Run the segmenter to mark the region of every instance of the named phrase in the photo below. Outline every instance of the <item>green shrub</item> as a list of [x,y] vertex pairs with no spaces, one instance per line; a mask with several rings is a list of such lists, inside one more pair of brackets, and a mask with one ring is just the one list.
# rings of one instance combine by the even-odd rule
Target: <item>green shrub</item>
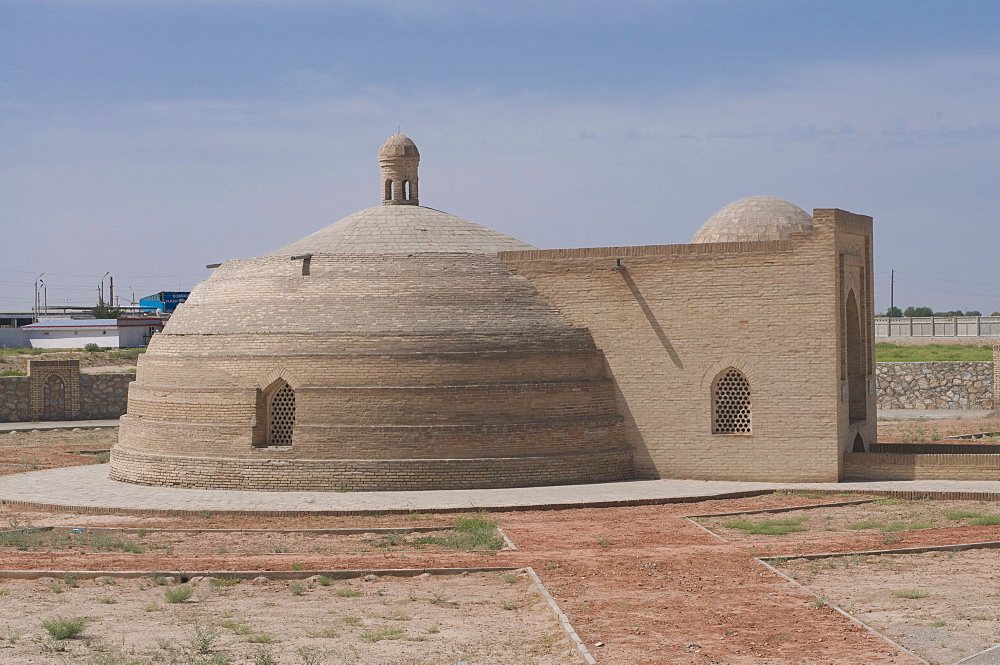
[[471,517],[457,517],[454,531],[446,537],[447,545],[457,550],[498,550],[503,548],[504,542],[502,537],[497,530],[497,522],[487,519],[484,514]]
[[976,526],[985,526],[1000,525],[1000,515],[986,515],[971,520],[969,524]]
[[184,585],[186,586],[179,586],[166,589],[165,594],[165,598],[168,603],[173,603],[175,604],[184,602],[190,599],[194,591],[193,587]]
[[943,509],[942,514],[949,520],[953,520],[955,521],[969,519],[982,517],[981,513],[964,510],[955,510]]
[[909,589],[905,590],[899,590],[892,592],[896,597],[908,599],[917,599],[929,597],[930,593],[922,590],[914,589]]
[[337,596],[345,598],[351,598],[361,596],[363,592],[348,587],[344,587],[336,591]]
[[53,618],[42,621],[42,625],[52,638],[59,640],[69,639],[77,636],[82,633],[88,622],[87,617],[53,617]]
[[377,631],[362,633],[360,637],[364,640],[371,642],[376,642],[384,640],[396,640],[402,638],[404,631],[396,628],[383,628]]
[[735,520],[727,522],[722,525],[726,528],[740,530],[747,534],[758,535],[783,535],[788,533],[804,531],[808,528],[801,523],[805,521],[805,518],[791,518],[789,519],[767,519],[756,522],[745,520]]
[[94,353],[92,352],[97,352],[101,351],[101,347],[95,343],[87,343],[83,348],[84,351]]
[[194,633],[191,638],[190,642],[193,649],[199,654],[208,654],[219,635],[218,631],[209,626],[203,627],[196,623],[194,626]]

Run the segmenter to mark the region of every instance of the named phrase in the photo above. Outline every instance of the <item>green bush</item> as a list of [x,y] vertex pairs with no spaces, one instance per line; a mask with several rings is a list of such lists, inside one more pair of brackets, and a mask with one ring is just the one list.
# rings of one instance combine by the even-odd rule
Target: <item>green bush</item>
[[95,343],[87,343],[83,348],[84,351],[89,352],[97,352],[101,351],[101,347]]
[[808,530],[802,523],[806,518],[794,518],[792,519],[767,519],[756,522],[745,520],[737,520],[726,522],[722,525],[726,528],[740,530],[747,534],[758,535],[784,535],[788,533]]
[[178,586],[169,588],[165,592],[165,598],[168,603],[181,603],[190,599],[194,592],[194,588],[190,586]]
[[88,621],[87,617],[53,617],[53,618],[42,621],[42,625],[52,638],[59,640],[69,639],[77,636],[82,633]]

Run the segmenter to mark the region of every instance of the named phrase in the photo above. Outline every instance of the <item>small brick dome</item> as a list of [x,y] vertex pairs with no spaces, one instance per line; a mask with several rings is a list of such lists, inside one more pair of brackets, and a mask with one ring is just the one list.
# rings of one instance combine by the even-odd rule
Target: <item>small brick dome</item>
[[419,158],[419,152],[414,142],[407,136],[400,134],[394,134],[387,139],[379,150],[379,158],[411,157],[415,157]]
[[734,202],[722,208],[710,218],[694,235],[692,243],[746,242],[753,241],[787,240],[795,233],[810,232],[813,227],[813,220],[811,215],[799,207],[789,202],[778,198],[766,196],[751,196]]

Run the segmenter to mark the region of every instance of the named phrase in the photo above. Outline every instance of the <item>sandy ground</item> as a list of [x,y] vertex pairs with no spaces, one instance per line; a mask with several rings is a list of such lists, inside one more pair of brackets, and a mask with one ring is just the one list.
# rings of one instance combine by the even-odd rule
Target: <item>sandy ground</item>
[[856,557],[808,561],[792,559],[780,566],[781,570],[829,601],[836,604],[933,663],[951,663],[1000,643],[1000,550],[986,549],[960,552],[937,552],[917,554]]
[[[80,663],[144,665],[155,663],[281,663],[311,665],[322,663],[437,665],[441,663],[519,663],[545,665],[577,662],[578,657],[543,599],[526,574],[483,573],[423,579],[382,576],[372,581],[335,581],[325,586],[314,581],[256,583],[244,581],[234,586],[216,586],[204,579],[192,585],[158,585],[152,580],[9,580],[0,585],[0,661],[9,665]],[[76,639],[53,639],[42,623],[53,619],[87,617],[86,626]],[[171,603],[167,595],[191,586],[190,599]]]

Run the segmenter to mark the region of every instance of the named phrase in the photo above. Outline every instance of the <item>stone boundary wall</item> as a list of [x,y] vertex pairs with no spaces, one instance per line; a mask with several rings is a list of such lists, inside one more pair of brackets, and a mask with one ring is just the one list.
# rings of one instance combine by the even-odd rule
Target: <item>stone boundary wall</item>
[[31,414],[30,391],[30,379],[26,376],[15,376],[13,377],[0,377],[0,422],[16,422],[29,421]]
[[80,379],[80,419],[115,419],[125,414],[127,407],[127,403],[129,384],[135,380],[135,374],[129,373],[109,373],[105,374],[81,374]]
[[876,362],[877,401],[878,409],[994,409],[994,361],[956,361],[952,362]]
[[[135,378],[134,374],[108,373],[110,374],[79,374],[79,409],[70,420],[109,419],[117,418],[125,413],[127,406],[128,386]],[[42,419],[33,413],[31,400],[33,383],[37,384],[41,379],[37,376],[0,377],[0,422],[29,422]]]

